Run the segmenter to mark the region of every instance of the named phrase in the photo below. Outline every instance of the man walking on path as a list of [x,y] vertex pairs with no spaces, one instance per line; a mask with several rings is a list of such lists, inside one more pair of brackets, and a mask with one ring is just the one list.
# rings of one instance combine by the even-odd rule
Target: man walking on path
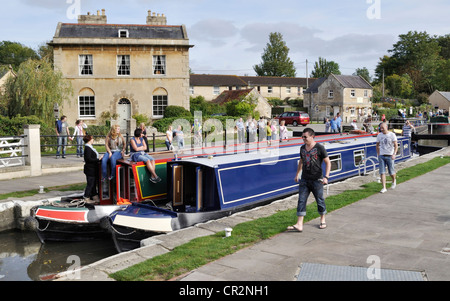
[[381,123],[380,128],[381,132],[377,136],[376,148],[379,162],[379,171],[383,187],[380,193],[384,193],[387,191],[386,186],[386,165],[392,179],[392,183],[391,188],[395,190],[396,184],[396,173],[394,167],[394,162],[395,158],[398,148],[397,139],[396,135],[392,132],[388,131],[386,123]]
[[[306,204],[310,193],[312,192],[316,200],[318,211],[320,215],[320,223],[319,228],[322,229],[326,228],[325,216],[326,212],[326,207],[323,195],[323,186],[328,183],[328,180],[331,168],[331,163],[326,150],[324,146],[314,141],[315,133],[313,129],[309,128],[305,128],[303,131],[302,138],[305,144],[300,149],[300,161],[298,165],[295,181],[299,183],[299,196],[297,210],[297,224],[290,226],[286,229],[302,232],[303,228],[303,221],[306,214]],[[322,166],[322,162],[325,162],[325,176],[323,176]],[[301,178],[299,182],[300,172],[301,174]]]

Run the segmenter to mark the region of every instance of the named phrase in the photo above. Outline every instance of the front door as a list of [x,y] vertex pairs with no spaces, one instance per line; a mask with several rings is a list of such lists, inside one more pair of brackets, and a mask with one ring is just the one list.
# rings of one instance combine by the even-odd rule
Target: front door
[[130,120],[131,116],[131,104],[129,100],[125,98],[121,98],[123,99],[120,99],[117,107],[118,119],[118,123],[120,126],[122,134],[127,132],[127,121]]

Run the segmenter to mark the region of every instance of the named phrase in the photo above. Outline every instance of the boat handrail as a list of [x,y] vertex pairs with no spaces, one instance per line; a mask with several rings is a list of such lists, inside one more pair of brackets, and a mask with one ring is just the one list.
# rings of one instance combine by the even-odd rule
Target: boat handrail
[[365,158],[359,162],[358,167],[358,173],[360,177],[361,175],[361,164],[364,163],[364,171],[363,175],[366,175],[367,171],[367,166],[366,162],[369,161],[371,162],[374,168],[374,172],[373,177],[376,178],[376,166],[374,160],[374,159],[378,161],[378,158],[374,156],[370,156],[372,157]]

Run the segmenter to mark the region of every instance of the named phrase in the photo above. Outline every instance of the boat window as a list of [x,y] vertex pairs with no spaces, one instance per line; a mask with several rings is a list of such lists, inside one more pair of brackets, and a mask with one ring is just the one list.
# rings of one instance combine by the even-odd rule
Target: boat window
[[398,144],[398,148],[397,151],[396,156],[401,157],[402,157],[402,152],[403,146],[402,148],[402,143],[396,143]]
[[[364,154],[364,150],[357,150],[355,151],[354,152],[354,163],[355,167],[358,167],[361,161],[364,161]],[[365,165],[364,164],[364,162],[360,164],[362,165],[361,166]]]
[[329,156],[331,164],[331,172],[336,171],[338,171],[342,169],[342,165],[341,154],[337,154],[335,155],[331,155]]
[[129,188],[130,189],[129,194],[129,200],[130,202],[134,202],[137,201],[137,196],[136,185],[133,174],[132,167],[129,167]]

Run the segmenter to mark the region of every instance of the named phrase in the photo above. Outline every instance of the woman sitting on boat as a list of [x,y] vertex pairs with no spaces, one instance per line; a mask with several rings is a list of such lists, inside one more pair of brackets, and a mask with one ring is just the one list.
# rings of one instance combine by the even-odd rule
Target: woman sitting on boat
[[97,191],[98,171],[98,163],[102,158],[97,151],[93,146],[94,139],[92,135],[87,135],[82,138],[85,143],[84,156],[85,165],[84,166],[84,172],[86,176],[87,185],[85,189],[84,196],[84,201],[89,204],[98,204],[99,200]]
[[131,160],[135,162],[144,162],[151,175],[150,181],[153,183],[157,183],[161,181],[161,178],[156,175],[155,170],[155,161],[153,157],[144,152],[147,147],[145,142],[142,136],[142,130],[139,128],[134,131],[134,137],[130,141],[130,147],[131,151],[130,156]]
[[107,176],[107,166],[109,160],[111,169],[111,174],[109,180],[114,179],[116,174],[116,164],[117,160],[122,159],[124,155],[125,149],[125,140],[120,131],[120,126],[116,124],[112,126],[110,131],[106,137],[105,142],[106,152],[103,157],[101,166],[102,168],[102,182]]

